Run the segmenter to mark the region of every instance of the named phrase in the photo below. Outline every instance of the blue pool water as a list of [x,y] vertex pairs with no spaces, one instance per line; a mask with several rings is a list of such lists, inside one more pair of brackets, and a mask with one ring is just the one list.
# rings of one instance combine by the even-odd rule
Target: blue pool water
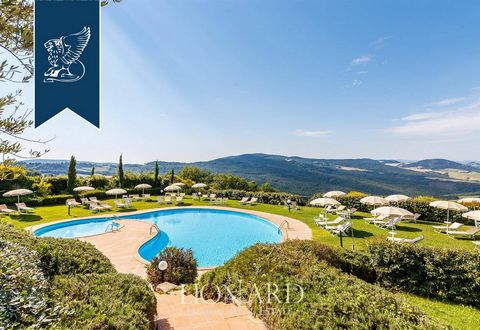
[[[207,209],[177,209],[158,211],[126,216],[125,218],[154,223],[160,228],[161,233],[140,247],[139,253],[145,260],[150,260],[168,245],[183,248],[191,248],[198,262],[199,267],[217,266],[222,264],[241,250],[258,242],[272,243],[281,241],[282,235],[277,226],[262,218],[249,214],[231,211]],[[79,237],[103,233],[112,219],[103,218],[92,220],[80,220],[57,224],[39,229],[34,233],[38,236],[71,237]]]

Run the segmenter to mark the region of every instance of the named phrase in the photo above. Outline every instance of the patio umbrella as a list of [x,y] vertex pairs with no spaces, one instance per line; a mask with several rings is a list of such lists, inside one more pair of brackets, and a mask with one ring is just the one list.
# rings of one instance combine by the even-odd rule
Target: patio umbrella
[[458,203],[450,201],[435,201],[428,204],[431,206],[435,208],[437,208],[447,210],[447,222],[449,222],[449,214],[450,210],[459,211],[468,211],[468,208]]
[[3,194],[3,197],[17,197],[18,203],[20,202],[20,196],[24,196],[26,195],[33,194],[33,191],[26,189],[16,189],[7,192]]
[[413,217],[413,213],[405,209],[397,207],[385,206],[374,209],[370,213],[376,216],[380,215],[393,216],[398,216],[402,217],[405,216],[409,216]]
[[207,184],[203,183],[197,183],[193,185],[192,184],[192,188],[197,189],[206,188],[207,186]]
[[463,198],[458,200],[457,202],[464,205],[471,206],[479,206],[480,204],[480,198],[470,197],[466,198]]
[[168,186],[164,189],[164,190],[168,192],[175,192],[181,190],[181,189],[182,188],[177,185],[170,185]]
[[389,202],[401,202],[406,201],[410,199],[412,199],[408,196],[400,194],[395,194],[397,195],[390,195],[384,198]]
[[475,221],[475,227],[479,227],[480,223],[480,211],[478,210],[476,211],[470,211],[466,213],[462,214],[462,217]]
[[105,192],[108,195],[115,195],[115,199],[117,199],[117,196],[120,195],[126,194],[127,192],[126,190],[119,188],[114,188],[116,189],[112,189]]
[[384,198],[377,196],[368,196],[363,198],[359,201],[363,204],[372,205],[374,206],[379,205],[383,205],[388,204],[388,201]]
[[332,198],[319,198],[312,200],[310,203],[310,205],[319,206],[329,206],[340,205],[340,203],[336,200]]
[[341,191],[330,191],[324,194],[323,193],[323,197],[328,198],[333,198],[340,197],[346,195],[346,193]]
[[180,182],[172,184],[180,187],[182,187],[186,185],[186,184],[182,182]]
[[73,189],[74,192],[80,192],[83,198],[84,195],[84,192],[88,191],[92,191],[96,189],[94,187],[86,186],[80,186]]
[[145,192],[145,189],[151,189],[152,187],[151,185],[144,183],[143,184],[139,184],[134,187],[136,189],[142,189],[142,194],[146,193]]

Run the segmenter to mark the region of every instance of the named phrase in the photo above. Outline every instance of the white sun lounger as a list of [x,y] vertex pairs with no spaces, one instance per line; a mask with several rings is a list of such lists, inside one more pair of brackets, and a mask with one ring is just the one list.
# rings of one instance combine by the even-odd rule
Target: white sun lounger
[[451,232],[450,227],[447,232],[447,235],[467,236],[472,239],[474,239],[476,234],[480,233],[480,228],[471,228],[465,231],[452,231]]
[[10,209],[5,205],[7,204],[1,204],[0,207],[0,211],[3,213],[12,213],[16,211],[11,209]]
[[336,229],[330,230],[330,232],[334,235],[346,234],[349,230],[350,232],[353,223],[350,221],[348,221],[343,224],[337,226]]
[[185,204],[183,202],[183,196],[180,196],[176,198],[176,203],[177,205],[181,205]]
[[249,197],[244,197],[238,202],[243,204],[246,203],[249,201]]
[[330,225],[330,229],[333,229],[337,227],[337,225],[340,225],[345,219],[342,217],[338,217],[334,220],[330,221],[329,222],[327,218],[327,221],[315,221],[317,225],[324,227],[327,229],[326,227]]
[[371,223],[375,221],[383,221],[389,217],[386,215],[379,215],[381,216],[366,218],[364,218],[362,219],[368,223]]
[[73,207],[82,205],[83,204],[78,202],[73,198],[71,199],[67,199],[66,201],[66,205],[69,206]]
[[253,197],[252,197],[250,201],[245,202],[245,204],[249,204],[251,205],[257,203],[258,199],[259,198]]
[[424,239],[424,236],[422,235],[412,239],[406,238],[398,238],[389,236],[387,239],[388,240],[395,243],[416,243]]
[[21,212],[32,212],[34,209],[30,207],[27,207],[25,203],[17,203],[15,204],[16,206],[18,211]]
[[114,202],[117,207],[120,208],[127,208],[128,206],[128,204],[122,202],[117,200],[114,201]]
[[442,232],[445,231],[454,231],[459,229],[459,228],[464,225],[461,223],[455,222],[447,226],[433,226],[431,227],[435,230],[434,231]]

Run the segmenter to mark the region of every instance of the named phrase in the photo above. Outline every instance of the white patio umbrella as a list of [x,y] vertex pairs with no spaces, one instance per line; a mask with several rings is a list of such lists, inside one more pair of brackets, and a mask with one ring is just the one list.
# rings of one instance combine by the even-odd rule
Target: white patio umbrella
[[144,183],[143,184],[139,184],[134,187],[136,189],[142,189],[142,194],[146,193],[145,192],[145,189],[151,189],[152,187],[151,185]]
[[181,189],[182,188],[177,185],[170,185],[168,186],[164,189],[164,190],[168,192],[175,192],[181,190]]
[[312,200],[310,203],[310,205],[319,206],[329,206],[340,205],[340,203],[336,200],[332,198],[319,198]]
[[186,184],[182,182],[179,182],[177,183],[172,184],[180,187],[184,187]]
[[441,209],[447,210],[447,222],[449,222],[449,214],[450,210],[457,211],[462,211],[464,212],[468,211],[468,208],[458,203],[450,201],[434,201],[429,204],[430,206]]
[[24,196],[26,195],[33,194],[33,191],[26,189],[16,189],[7,192],[3,194],[3,197],[17,197],[18,204],[20,201],[20,196]]
[[388,204],[388,201],[384,198],[377,196],[368,196],[361,199],[360,200],[361,203],[364,204],[376,206],[379,205],[384,205]]
[[74,192],[80,192],[83,198],[84,192],[88,191],[92,191],[96,189],[94,187],[86,186],[80,186],[73,189]]
[[475,227],[479,227],[480,225],[480,210],[475,210],[477,211],[470,211],[466,213],[462,214],[462,217],[475,221]]
[[389,202],[401,202],[406,201],[412,198],[409,198],[411,197],[404,195],[400,194],[396,194],[394,195],[390,195],[384,198]]
[[330,191],[324,194],[323,193],[323,197],[328,198],[333,198],[340,197],[346,195],[346,193],[342,191]]
[[374,209],[370,213],[376,216],[381,215],[385,215],[389,217],[392,216],[398,216],[402,217],[405,216],[409,216],[413,217],[413,213],[405,209],[397,207],[385,206]]
[[203,183],[197,183],[193,185],[192,184],[192,188],[197,189],[206,188],[207,186],[207,184]]
[[466,198],[463,198],[458,200],[457,202],[464,205],[475,206],[479,206],[480,204],[480,198],[470,197]]
[[114,188],[116,189],[112,189],[105,192],[108,195],[115,195],[115,199],[117,199],[117,196],[120,195],[126,194],[127,192],[126,190],[119,188]]

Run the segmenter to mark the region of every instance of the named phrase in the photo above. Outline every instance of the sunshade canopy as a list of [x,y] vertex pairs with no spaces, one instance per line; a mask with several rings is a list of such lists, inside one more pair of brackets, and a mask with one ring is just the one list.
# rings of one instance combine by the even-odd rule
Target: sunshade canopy
[[333,198],[340,197],[346,195],[346,193],[341,191],[330,191],[324,194],[323,193],[323,197],[328,198]]
[[384,198],[389,202],[401,202],[406,201],[410,199],[412,199],[408,196],[400,194],[395,194],[397,195],[390,195]]
[[310,203],[310,205],[323,206],[327,206],[340,205],[340,203],[334,199],[332,198],[319,198],[312,200]]

